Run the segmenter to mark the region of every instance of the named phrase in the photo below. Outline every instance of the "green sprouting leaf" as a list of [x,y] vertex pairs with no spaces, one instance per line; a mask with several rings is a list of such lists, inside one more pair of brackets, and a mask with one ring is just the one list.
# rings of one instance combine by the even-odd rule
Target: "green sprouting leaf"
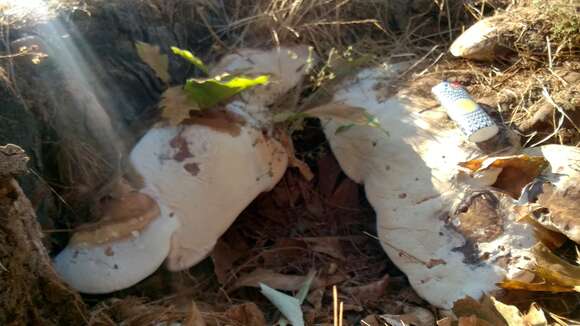
[[176,47],[171,47],[172,52],[176,55],[180,56],[188,61],[204,72],[208,76],[209,72],[203,61],[192,53],[190,51],[181,49]]
[[300,300],[296,298],[271,288],[264,284],[260,282],[260,286],[262,294],[281,312],[284,317],[288,320],[295,326],[304,326],[304,322],[303,313],[301,306]]
[[168,71],[168,63],[169,63],[167,55],[161,54],[159,46],[155,46],[144,42],[137,41],[135,45],[137,53],[142,60],[144,62],[151,67],[156,74],[163,82],[168,83],[170,78]]
[[200,108],[209,108],[227,100],[233,96],[247,89],[255,87],[255,86],[267,84],[269,80],[269,76],[265,75],[261,75],[255,78],[244,77],[242,76],[231,76],[228,75],[205,79],[188,79],[184,88],[193,100],[198,104]]

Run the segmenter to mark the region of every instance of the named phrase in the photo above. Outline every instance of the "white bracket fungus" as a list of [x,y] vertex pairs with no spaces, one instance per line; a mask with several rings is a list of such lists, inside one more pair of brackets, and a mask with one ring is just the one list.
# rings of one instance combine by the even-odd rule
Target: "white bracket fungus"
[[[308,47],[274,49],[270,51],[240,50],[236,54],[227,56],[212,70],[212,74],[243,72],[246,76],[270,74],[270,85],[253,89],[221,109],[212,109],[177,126],[156,125],[142,137],[131,152],[130,162],[143,180],[144,187],[129,195],[130,200],[120,199],[114,206],[115,216],[106,217],[97,223],[77,230],[69,244],[55,259],[55,266],[64,281],[79,291],[87,293],[106,293],[132,286],[152,273],[166,260],[168,269],[176,271],[188,268],[206,257],[220,237],[249,203],[260,193],[271,189],[282,177],[287,167],[288,155],[284,147],[272,136],[272,125],[267,106],[298,84],[308,68],[310,58]],[[148,202],[134,211],[131,203]]]
[[[497,289],[496,284],[506,278],[525,277],[520,270],[532,261],[526,250],[532,247],[537,240],[530,225],[516,222],[517,217],[512,212],[516,201],[507,195],[475,182],[469,184],[462,182],[458,175],[458,164],[484,155],[478,147],[466,141],[458,128],[451,124],[444,110],[438,107],[430,97],[429,89],[439,81],[426,79],[384,100],[380,99],[390,82],[405,66],[400,64],[361,71],[355,78],[344,83],[334,96],[333,101],[365,109],[379,120],[382,128],[388,131],[389,137],[375,128],[356,126],[337,133],[340,124],[330,118],[323,122],[324,130],[333,152],[346,174],[354,180],[364,184],[367,197],[377,215],[377,231],[382,246],[391,259],[408,277],[411,284],[418,293],[432,304],[445,308],[452,308],[453,302],[466,296],[477,298],[483,294]],[[517,146],[507,146],[502,155],[508,155],[517,150]]]

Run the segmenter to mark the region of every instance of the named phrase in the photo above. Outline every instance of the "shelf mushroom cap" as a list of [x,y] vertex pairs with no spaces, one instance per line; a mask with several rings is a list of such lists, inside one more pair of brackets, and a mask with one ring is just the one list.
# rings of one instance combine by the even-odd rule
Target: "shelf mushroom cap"
[[[475,158],[483,154],[475,145],[465,141],[457,128],[452,127],[444,110],[436,107],[436,102],[427,95],[429,89],[439,81],[424,79],[401,90],[386,99],[382,97],[390,81],[406,68],[403,63],[362,70],[355,78],[345,81],[334,94],[333,102],[363,108],[380,122],[381,127],[389,133],[366,126],[355,126],[338,133],[341,123],[330,118],[322,123],[331,148],[341,167],[350,178],[364,184],[366,196],[377,215],[377,233],[383,248],[393,262],[403,271],[418,294],[434,305],[449,309],[456,300],[469,296],[478,298],[484,293],[497,290],[497,284],[505,277],[523,277],[519,274],[533,259],[527,251],[537,242],[532,226],[517,222],[518,216],[511,213],[516,201],[502,193],[457,182],[458,164]],[[507,150],[503,155],[510,155],[512,151]]]
[[168,210],[164,207],[159,205],[148,195],[141,193],[133,193],[114,200],[105,210],[105,215],[99,222],[81,227],[75,233],[66,248],[57,255],[54,260],[54,268],[64,281],[73,288],[83,293],[96,294],[107,293],[130,287],[154,272],[164,261],[169,251],[172,233],[180,226],[178,220],[169,216]]
[[[253,75],[268,74],[271,82],[265,87],[257,87],[241,94],[240,98],[222,107],[212,108],[187,119],[177,126],[158,123],[140,139],[130,154],[130,161],[134,170],[142,180],[141,194],[131,198],[142,205],[143,211],[126,204],[113,205],[109,210],[117,212],[114,219],[105,216],[100,223],[79,229],[69,244],[55,259],[56,269],[66,282],[79,291],[87,293],[105,293],[129,287],[153,273],[165,259],[168,270],[176,271],[188,268],[205,258],[213,248],[218,239],[249,204],[261,193],[274,187],[284,174],[288,163],[288,152],[273,136],[272,114],[267,107],[297,85],[307,70],[309,51],[306,46],[265,51],[244,49],[221,60],[212,71],[212,75],[225,73]],[[138,219],[128,218],[136,214],[133,209],[141,214]]]
[[277,141],[254,128],[246,125],[238,125],[226,130],[215,129],[221,119],[217,116],[216,120],[180,127],[157,128],[150,131],[144,136],[131,153],[131,160],[136,170],[144,177],[145,185],[158,201],[167,207],[170,213],[180,220],[181,227],[174,234],[167,262],[168,269],[174,271],[185,269],[204,259],[213,248],[218,238],[222,235],[238,216],[260,193],[271,189],[282,178],[287,166],[287,153]]

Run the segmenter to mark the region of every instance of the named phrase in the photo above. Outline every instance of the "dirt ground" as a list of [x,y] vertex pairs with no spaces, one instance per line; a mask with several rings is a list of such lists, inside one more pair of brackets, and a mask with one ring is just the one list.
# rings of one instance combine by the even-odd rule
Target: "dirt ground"
[[[87,84],[97,85],[113,127],[122,137],[118,143],[106,142],[90,114],[76,111],[70,88],[48,56],[46,63],[34,63],[35,53],[19,54],[14,45],[26,44],[26,36],[49,40],[44,20],[6,14],[7,7],[0,7],[0,146],[11,142],[22,147],[30,158],[27,175],[0,173],[0,325],[157,325],[163,322],[180,321],[185,325],[198,325],[200,317],[208,325],[267,325],[279,319],[279,312],[260,294],[257,284],[266,280],[292,292],[298,290],[310,271],[318,272],[304,307],[306,325],[332,325],[332,285],[338,286],[347,325],[359,325],[363,319],[372,324],[376,314],[403,314],[407,304],[423,307],[440,319],[443,314],[416,295],[403,274],[391,263],[376,239],[375,216],[364,196],[364,190],[345,176],[332,154],[317,121],[309,119],[299,126],[290,125],[297,157],[306,162],[315,175],[309,182],[297,169],[289,169],[280,183],[270,192],[259,196],[241,215],[221,239],[209,258],[187,271],[171,273],[162,268],[135,287],[108,295],[79,295],[59,282],[48,258],[64,247],[74,227],[94,219],[96,206],[114,181],[127,172],[126,153],[159,116],[158,100],[165,87],[138,57],[133,45],[136,40],[157,44],[165,52],[172,46],[189,49],[208,63],[242,47],[270,47],[282,44],[311,44],[322,61],[310,80],[296,91],[302,99],[295,108],[307,107],[311,101],[322,101],[325,93],[340,79],[363,67],[389,60],[411,59],[416,62],[397,85],[400,89],[425,76],[460,81],[480,103],[487,106],[530,145],[541,141],[580,146],[580,51],[578,5],[566,0],[553,12],[531,1],[372,0],[285,1],[235,0],[141,0],[111,1],[61,1],[50,19],[58,19],[72,39],[83,45],[79,50],[93,71]],[[514,53],[490,63],[456,59],[446,52],[451,41],[476,20],[505,11],[526,23],[511,26],[504,43]],[[580,318],[580,298],[576,293],[535,295],[516,291],[506,294],[506,301],[525,310],[534,300],[549,312],[571,318]],[[170,59],[171,84],[181,84],[186,78],[200,74],[182,61]],[[554,100],[568,113],[562,124],[558,122],[561,112],[546,104],[541,92],[546,87]],[[575,247],[570,241],[559,250],[564,257],[574,257]],[[351,65],[340,65],[346,55],[355,59]],[[521,42],[521,34],[530,42]]]

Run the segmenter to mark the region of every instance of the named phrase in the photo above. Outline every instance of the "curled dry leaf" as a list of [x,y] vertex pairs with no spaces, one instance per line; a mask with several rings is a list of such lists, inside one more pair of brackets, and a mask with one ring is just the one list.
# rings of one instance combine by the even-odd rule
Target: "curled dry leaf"
[[222,239],[220,239],[215,246],[211,254],[211,256],[214,266],[214,271],[218,280],[220,284],[224,285],[227,281],[233,268],[233,265],[235,261],[243,256],[244,252],[238,248],[234,248]]
[[312,180],[314,177],[314,175],[310,168],[305,162],[301,160],[296,157],[295,152],[294,146],[292,140],[287,132],[278,129],[278,138],[288,154],[288,162],[289,166],[293,167],[298,169],[302,176],[308,181]]
[[345,259],[339,237],[308,237],[300,239],[307,244],[309,249],[317,252],[326,254],[330,256],[341,260],[345,260]]
[[163,82],[168,83],[170,79],[170,76],[168,70],[168,63],[169,63],[167,55],[161,54],[159,46],[155,46],[144,42],[137,41],[135,45],[138,54],[142,61],[144,62],[152,68],[156,74]]
[[505,157],[497,157],[485,159],[477,159],[465,162],[459,163],[459,166],[468,170],[472,177],[478,177],[479,180],[490,180],[490,185],[508,192],[514,198],[518,198],[523,188],[537,177],[547,167],[547,162],[543,157],[523,155],[517,155]]
[[542,207],[548,210],[547,214],[540,214],[537,219],[541,223],[547,227],[558,231],[564,234],[576,243],[580,243],[580,219],[578,213],[580,210],[580,149],[572,146],[554,145],[547,145],[540,148],[542,154],[550,164],[550,171],[544,174],[549,181],[539,180],[542,184],[540,193],[537,196],[537,204]]
[[189,311],[188,312],[187,317],[183,324],[185,326],[206,326],[205,320],[204,320],[201,312],[197,305],[194,301],[192,301],[189,307]]
[[382,128],[378,119],[364,108],[345,104],[341,102],[332,102],[305,111],[300,113],[306,116],[315,117],[321,119],[332,119],[335,123],[343,123],[336,132],[346,131],[346,130],[355,125],[372,127],[380,129],[386,133]]
[[510,305],[505,304],[499,301],[492,297],[492,301],[496,310],[500,313],[505,320],[508,326],[519,326],[523,325],[530,326],[547,326],[547,321],[543,311],[533,304],[530,308],[529,312],[525,315],[522,314],[517,307]]
[[535,259],[535,265],[531,271],[535,276],[535,281],[529,283],[517,280],[506,280],[499,284],[501,288],[543,292],[571,292],[573,291],[580,292],[580,267],[570,263],[557,256],[552,252],[542,243],[538,243],[532,250],[533,255]]
[[229,290],[229,292],[241,287],[259,287],[261,282],[275,289],[290,291],[295,291],[299,290],[307,279],[307,276],[293,275],[288,275],[275,272],[271,270],[258,268],[251,273],[241,276]]
[[[490,325],[499,326],[506,325],[506,323],[501,316],[496,310],[490,297],[486,296],[480,302],[470,297],[458,300],[454,304],[452,310],[459,319],[461,325],[461,318],[465,318],[476,321],[475,325]],[[474,316],[477,319],[473,319]],[[468,323],[467,319],[465,322]]]
[[358,299],[357,301],[364,303],[376,301],[382,298],[386,291],[387,287],[389,283],[389,276],[387,273],[384,277],[379,280],[366,284],[359,286],[342,288],[342,291]]
[[403,314],[395,315],[381,315],[379,318],[391,326],[431,326],[435,324],[435,319],[433,315],[430,311],[426,309],[421,307],[404,304],[403,307]]
[[538,197],[538,204],[542,207],[548,209],[547,216],[541,217],[542,223],[553,227],[560,231],[577,243],[580,243],[580,219],[578,215],[580,211],[580,185],[576,183],[563,189],[559,189],[549,184],[544,184],[542,188],[543,192]]
[[200,111],[199,107],[189,98],[187,93],[183,90],[182,86],[175,86],[167,89],[162,95],[160,106],[162,110],[161,115],[162,118],[168,121],[171,126],[177,126],[190,117],[190,111]]
[[233,306],[229,308],[225,311],[224,316],[228,319],[236,322],[240,325],[265,326],[267,325],[265,318],[262,312],[255,303],[245,303]]

